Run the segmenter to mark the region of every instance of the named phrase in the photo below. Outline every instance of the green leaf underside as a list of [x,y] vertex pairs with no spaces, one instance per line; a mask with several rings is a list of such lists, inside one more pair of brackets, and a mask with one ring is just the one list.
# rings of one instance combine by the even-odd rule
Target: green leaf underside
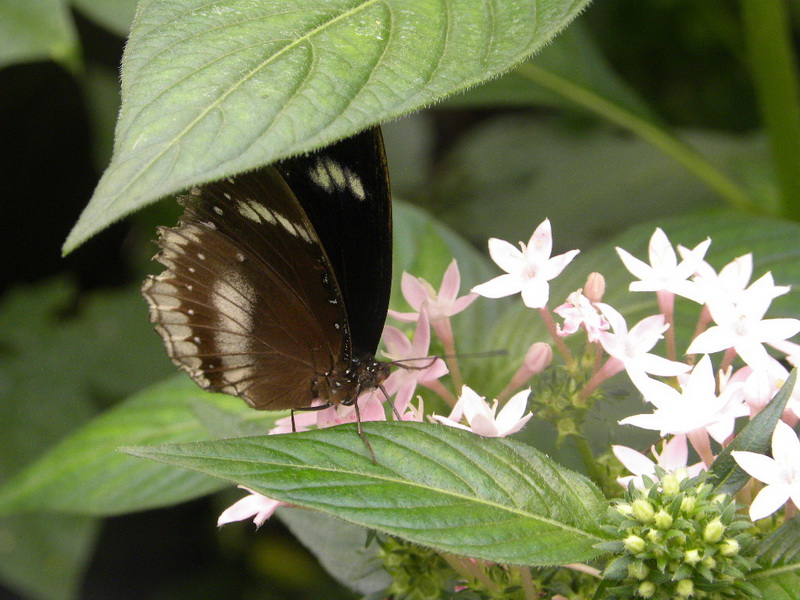
[[246,438],[189,444],[127,448],[126,452],[227,479],[284,502],[320,510],[351,522],[445,551],[505,563],[539,565],[588,560],[597,555],[592,546],[605,537],[597,525],[606,505],[599,491],[585,478],[563,468],[532,448],[511,440],[487,439],[456,429],[427,424],[364,422],[364,430],[379,462],[374,465],[354,426],[343,426],[291,435]]
[[794,389],[798,371],[794,369],[781,389],[764,409],[745,425],[729,445],[725,447],[715,460],[710,470],[710,474],[715,478],[717,491],[729,494],[735,494],[750,480],[751,476],[741,468],[731,455],[731,451],[747,451],[766,454],[770,447],[772,435]]
[[160,0],[140,3],[122,64],[122,106],[116,132],[114,159],[65,245],[65,251],[71,250],[108,224],[166,195],[203,182],[250,169],[342,138],[370,125],[413,111],[507,70],[537,50],[579,13],[589,0],[508,0],[492,3],[477,3],[467,0],[421,3],[408,0],[295,0],[291,2],[257,3],[241,0],[211,6],[205,0]]

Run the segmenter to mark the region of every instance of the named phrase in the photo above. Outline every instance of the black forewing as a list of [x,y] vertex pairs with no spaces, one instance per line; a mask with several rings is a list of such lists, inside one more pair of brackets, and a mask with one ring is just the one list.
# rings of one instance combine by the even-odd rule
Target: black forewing
[[161,228],[157,259],[169,269],[145,282],[142,292],[150,304],[151,318],[163,338],[171,359],[205,388],[240,396],[255,408],[275,409],[308,407],[316,396],[311,384],[324,372],[348,367],[350,353],[346,313],[331,268],[315,231],[285,181],[272,166],[204,186],[179,199],[186,209],[178,228]]
[[374,356],[381,336],[387,312],[391,285],[392,241],[392,215],[388,172],[380,128],[374,128],[310,154],[286,160],[276,165],[289,184],[316,230],[335,271],[345,302],[353,347],[357,354]]

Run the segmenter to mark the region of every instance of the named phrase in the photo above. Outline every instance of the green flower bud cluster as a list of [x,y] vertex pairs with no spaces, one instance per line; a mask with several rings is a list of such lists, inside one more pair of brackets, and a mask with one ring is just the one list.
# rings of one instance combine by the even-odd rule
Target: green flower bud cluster
[[601,544],[602,548],[618,555],[607,566],[603,577],[610,582],[608,598],[641,598],[657,600],[679,600],[685,598],[699,598],[711,600],[759,598],[759,591],[745,580],[745,576],[756,564],[747,552],[753,540],[747,531],[752,525],[746,517],[737,513],[734,500],[729,496],[716,493],[703,474],[691,479],[656,468],[657,481],[644,477],[644,490],[637,489],[631,484],[622,499],[609,509],[610,524],[606,528],[618,541]]
[[592,354],[591,361],[581,361],[578,367],[570,369],[565,366],[556,364],[552,365],[532,381],[532,393],[530,397],[529,408],[534,411],[538,418],[554,425],[558,435],[558,443],[562,443],[568,437],[580,434],[588,409],[602,396],[599,390],[585,398],[580,397],[579,393],[588,381],[594,369],[594,357]]
[[380,558],[386,571],[392,576],[393,582],[385,593],[391,597],[408,600],[435,600],[445,597],[445,591],[453,590],[458,577],[456,573],[440,555],[434,551],[396,538],[386,538],[379,542],[381,547]]

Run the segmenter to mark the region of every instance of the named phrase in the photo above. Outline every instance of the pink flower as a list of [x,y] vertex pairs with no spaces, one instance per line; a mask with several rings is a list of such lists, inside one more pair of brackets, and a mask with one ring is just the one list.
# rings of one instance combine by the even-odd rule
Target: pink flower
[[[518,393],[510,398],[499,414],[495,414],[499,405],[496,399],[491,407],[486,401],[484,397],[479,396],[472,389],[465,385],[461,395],[449,417],[433,415],[432,419],[449,426],[471,431],[485,437],[504,437],[517,432],[525,425],[532,416],[531,412],[523,416],[526,407],[530,389]],[[467,419],[469,426],[458,423],[463,417]]]
[[[316,424],[318,429],[324,428],[347,423],[354,423],[358,420],[354,405],[347,406],[340,404],[316,412],[317,417]],[[386,416],[385,411],[382,403],[383,399],[382,393],[378,388],[361,395],[357,401],[359,406],[361,422],[374,421],[386,421]]]
[[707,239],[696,246],[693,250],[689,251],[682,261],[678,263],[676,254],[667,236],[660,228],[656,229],[649,242],[649,256],[650,264],[645,263],[621,248],[615,248],[626,268],[641,281],[632,282],[628,288],[632,291],[650,291],[654,292],[665,291],[688,298],[702,304],[702,298],[698,285],[687,279],[694,274],[703,258],[712,240]]
[[552,246],[552,235],[550,222],[546,219],[536,229],[527,245],[520,243],[519,250],[509,243],[495,238],[489,239],[489,249],[492,260],[507,273],[471,289],[474,293],[490,298],[500,298],[521,292],[524,304],[530,308],[544,308],[549,300],[549,281],[557,277],[580,251],[574,250],[551,258]]
[[581,326],[586,330],[588,341],[595,342],[599,340],[601,331],[609,329],[610,325],[608,321],[580,290],[570,293],[566,302],[553,311],[564,319],[564,327],[557,326],[557,333],[561,336],[566,336],[576,332]]
[[460,285],[460,275],[456,260],[453,259],[444,274],[438,294],[434,289],[432,285],[423,278],[416,278],[406,272],[402,274],[401,285],[402,293],[407,302],[416,312],[406,313],[390,310],[388,314],[399,321],[412,322],[417,320],[423,307],[426,307],[431,321],[446,317],[450,317],[463,311],[478,297],[474,294],[468,294],[464,296],[458,297]]
[[229,523],[243,520],[253,518],[255,524],[258,528],[268,519],[269,519],[278,507],[285,504],[262,495],[243,486],[239,485],[239,488],[247,490],[251,494],[239,500],[229,507],[219,516],[217,525],[221,526]]
[[[316,425],[318,416],[316,410],[296,410],[293,417],[294,421],[294,430],[291,416],[284,417],[276,420],[275,425],[269,432],[270,435],[282,434],[306,431],[310,428]],[[319,401],[317,401],[316,405],[319,405]]]
[[772,457],[745,451],[734,451],[730,453],[742,469],[755,478],[767,484],[757,495],[750,508],[750,516],[753,521],[763,518],[773,513],[790,499],[796,507],[800,507],[800,443],[794,429],[779,420],[772,437]]
[[405,411],[400,414],[402,420],[406,421],[423,422],[425,417],[424,412],[424,403],[421,397],[418,397],[418,405],[416,408],[409,402]]
[[397,394],[394,401],[396,411],[402,415],[408,405],[418,384],[426,384],[439,378],[448,372],[447,366],[441,359],[428,356],[430,340],[430,331],[426,307],[422,306],[420,311],[414,338],[412,343],[400,330],[390,326],[384,328],[383,339],[388,349],[384,355],[399,366],[395,369],[383,384],[384,388],[390,396]]
[[[353,423],[357,421],[357,416],[353,405],[347,406],[340,404],[322,409],[310,410],[295,410],[294,415],[295,430],[292,429],[292,417],[288,416],[277,420],[274,427],[268,432],[271,435],[306,431],[315,426],[320,429],[345,423]],[[361,417],[361,421],[375,421],[386,420],[385,411],[382,404],[382,392],[378,390],[371,390],[360,396],[358,400]]]
[[649,449],[655,458],[655,462],[643,454],[631,448],[619,445],[612,445],[612,450],[618,459],[633,475],[616,478],[623,487],[627,488],[629,482],[633,481],[635,487],[643,490],[644,484],[641,476],[647,476],[656,481],[655,467],[658,466],[671,473],[685,469],[687,476],[692,477],[696,475],[704,469],[703,462],[687,467],[688,455],[686,435],[677,435],[668,441],[663,439],[661,454],[656,451],[655,445]]
[[736,297],[720,290],[707,298],[708,309],[716,325],[711,327],[696,337],[689,346],[687,353],[712,353],[731,348],[749,365],[756,368],[764,365],[770,357],[762,344],[780,343],[800,332],[800,320],[787,318],[762,320],[774,297],[789,290],[787,286],[775,286],[771,274],[767,273]]
[[648,317],[639,322],[629,332],[624,317],[615,309],[606,303],[597,303],[596,305],[611,325],[613,332],[599,331],[599,340],[605,350],[611,357],[619,362],[630,375],[648,373],[661,376],[674,376],[688,371],[690,366],[648,353],[661,338],[663,333],[668,327],[661,314]]

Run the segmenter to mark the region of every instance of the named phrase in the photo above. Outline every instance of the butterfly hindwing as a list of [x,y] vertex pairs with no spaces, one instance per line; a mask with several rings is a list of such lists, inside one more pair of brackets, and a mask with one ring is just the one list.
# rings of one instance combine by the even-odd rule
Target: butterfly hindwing
[[318,375],[332,370],[349,355],[348,325],[342,299],[317,235],[290,189],[274,167],[266,168],[199,188],[181,200],[186,210],[178,228],[161,229],[159,261],[169,269],[144,283],[143,292],[151,307],[151,319],[155,322],[172,359],[205,388],[240,396],[254,407],[273,409],[309,406],[315,397],[313,382]]

